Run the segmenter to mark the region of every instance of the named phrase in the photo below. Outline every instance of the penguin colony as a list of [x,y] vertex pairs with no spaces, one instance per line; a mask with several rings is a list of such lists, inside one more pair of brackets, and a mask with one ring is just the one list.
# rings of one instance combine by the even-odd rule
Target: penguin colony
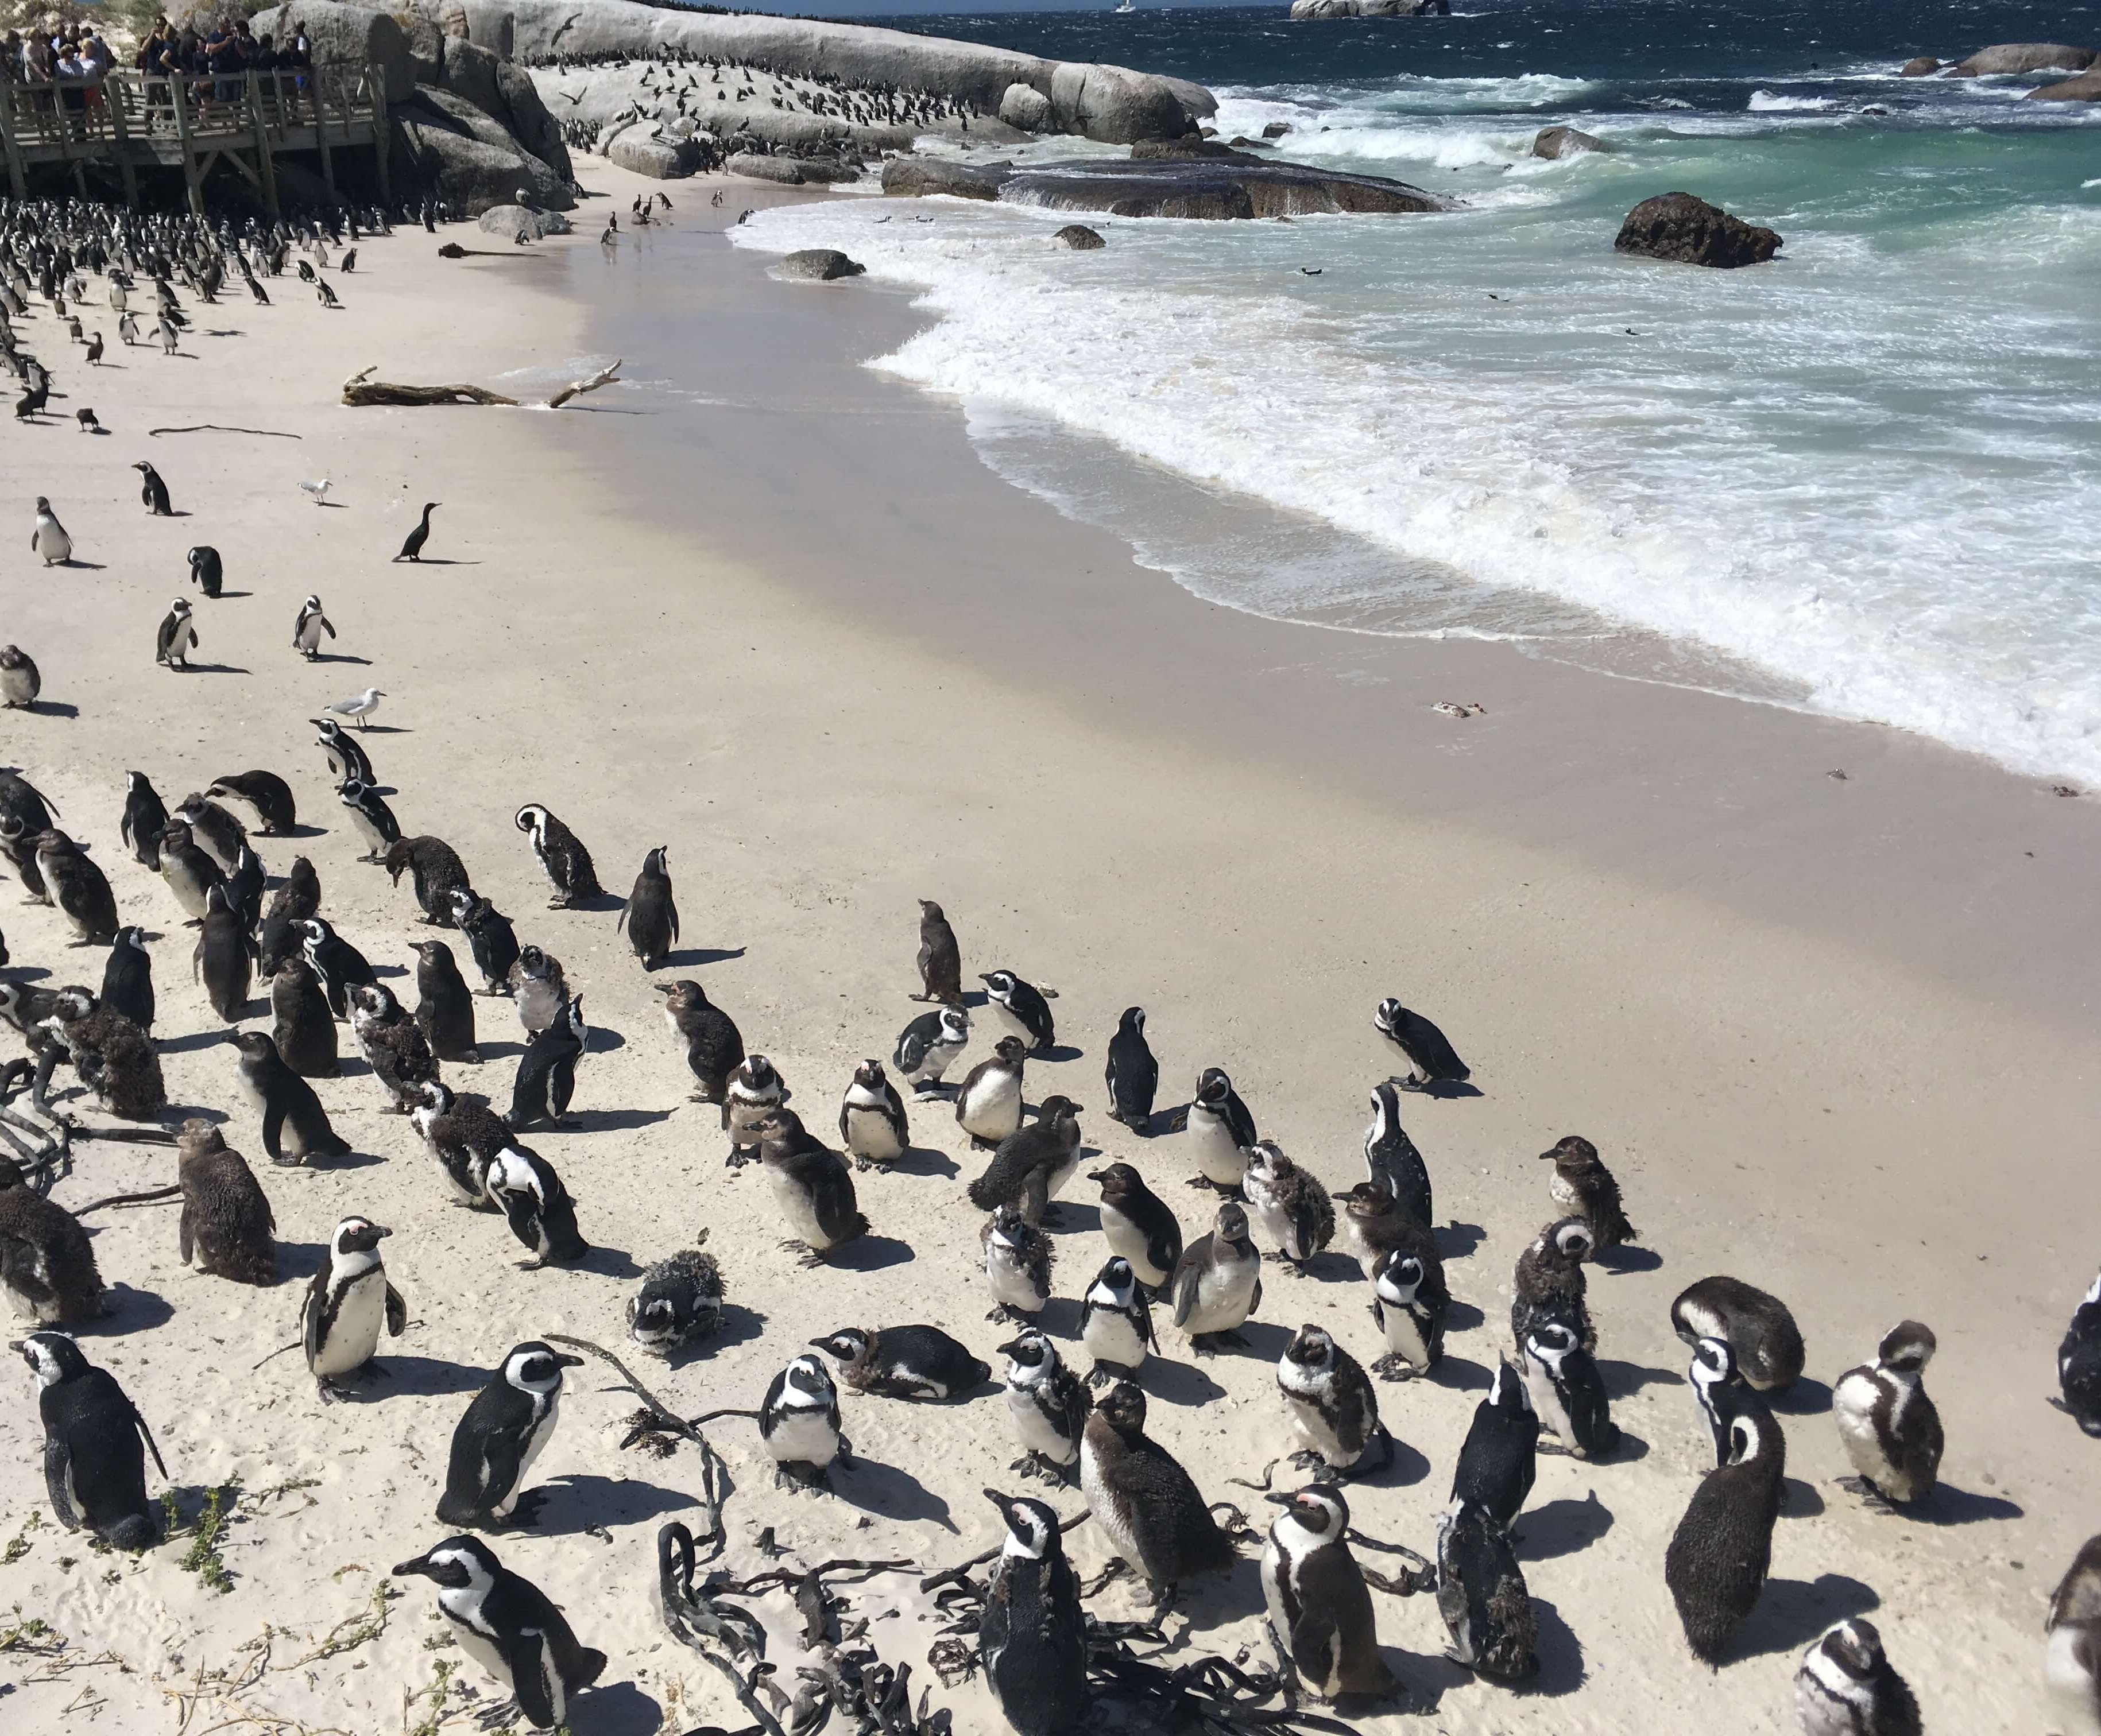
[[[820,1310],[825,1269],[887,1227],[913,1241],[972,1223],[987,1318],[1011,1326],[998,1368],[931,1323],[865,1319],[799,1337],[748,1416],[784,1486],[822,1491],[852,1462],[843,1399],[943,1404],[1011,1438],[1014,1470],[1064,1500],[985,1491],[1007,1535],[985,1585],[976,1659],[1011,1725],[1047,1736],[1086,1723],[1089,1616],[1060,1536],[1077,1497],[1161,1618],[1188,1583],[1227,1573],[1258,1544],[1261,1602],[1280,1660],[1306,1694],[1363,1709],[1405,1705],[1411,1685],[1384,1656],[1351,1524],[1417,1526],[1452,1660],[1491,1684],[1524,1683],[1540,1669],[1541,1632],[1519,1553],[1539,1453],[1558,1450],[1610,1479],[1620,1447],[1588,1270],[1639,1239],[1611,1169],[1580,1135],[1552,1145],[1539,1235],[1514,1255],[1508,1333],[1435,1514],[1392,1500],[1378,1482],[1409,1427],[1394,1382],[1443,1389],[1452,1291],[1435,1234],[1433,1166],[1403,1126],[1403,1094],[1473,1090],[1471,1071],[1430,1017],[1388,998],[1369,1023],[1404,1069],[1372,1086],[1363,1176],[1338,1193],[1270,1136],[1213,1058],[1176,1058],[1189,1101],[1167,1113],[1142,1005],[1099,1033],[1106,1096],[1098,1112],[1033,1082],[1063,1063],[1053,990],[1002,965],[965,992],[962,943],[941,904],[920,901],[918,948],[897,992],[926,1006],[845,1078],[803,1082],[835,1150],[792,1107],[790,1084],[693,976],[652,981],[692,1090],[693,1136],[723,1155],[719,1186],[767,1186]],[[146,771],[67,818],[19,771],[0,771],[0,851],[21,883],[48,972],[0,981],[0,1014],[72,1111],[169,1129],[180,1199],[175,1248],[190,1276],[277,1292],[281,1233],[321,1244],[299,1301],[278,1301],[319,1404],[361,1398],[413,1321],[391,1229],[356,1211],[322,1223],[300,1186],[354,1154],[429,1166],[430,1186],[522,1248],[521,1274],[589,1261],[590,1205],[522,1135],[573,1129],[594,1036],[559,957],[595,923],[646,973],[684,968],[669,844],[598,842],[641,866],[625,901],[604,895],[592,853],[548,804],[527,801],[513,817],[553,895],[520,937],[498,902],[527,909],[525,862],[483,863],[493,897],[440,837],[404,834],[387,796],[428,819],[428,793],[388,791],[363,744],[324,715],[287,769],[223,771],[169,807]],[[1683,1287],[1669,1318],[1690,1351],[1684,1426],[1705,1467],[1661,1566],[1691,1653],[1719,1666],[1759,1606],[1783,1502],[1788,1437],[1771,1405],[1810,1366],[1786,1304],[1743,1279],[1717,1274]],[[51,1517],[121,1551],[164,1541],[147,1468],[174,1482],[147,1420],[70,1328],[128,1331],[86,1233],[13,1135],[0,1164],[0,1274],[41,1425]],[[0,352],[42,415],[51,377],[24,340],[100,277],[117,311],[150,282],[164,334],[187,325],[174,284],[207,303],[238,274],[258,303],[295,246],[319,259],[343,221],[262,229],[48,205],[0,207]],[[450,1535],[391,1570],[427,1581],[458,1644],[537,1729],[555,1729],[616,1663],[577,1638],[590,1615],[510,1570],[479,1535]],[[410,1401],[457,1412],[443,1475],[424,1473],[414,1498],[455,1534],[530,1527],[551,1496],[533,1482],[579,1357],[492,1326],[478,1392]],[[1220,1522],[1218,1480],[1153,1437],[1145,1385],[1157,1365],[1253,1351],[1252,1323],[1276,1348],[1266,1431],[1304,1473],[1260,1539]],[[1857,1346],[1867,1359],[1833,1380],[1831,1412],[1861,1506],[1894,1516],[1931,1512],[1946,1437],[1924,1376],[1938,1345],[1931,1327],[1904,1319]],[[664,1241],[609,1323],[656,1359],[702,1358],[732,1314],[736,1268],[769,1250],[719,1257],[669,1210]],[[1807,1736],[1917,1731],[1920,1708],[1875,1623],[1839,1619],[1800,1654],[1792,1703]],[[265,865],[253,841],[297,834],[300,804],[326,815],[328,877],[383,867],[419,927],[458,936],[415,939],[413,1008],[328,917],[323,873],[306,855]],[[229,1031],[268,1187],[215,1113],[176,1117],[153,1033],[169,993]],[[2041,1676],[2063,1731],[2101,1732],[2101,1537],[2084,1548],[2052,1598]],[[2057,1357],[2063,1411],[2101,1436],[2101,1278],[2075,1311]],[[805,107],[855,119],[921,119],[909,95],[811,83]],[[1312,1278],[1355,1261],[1361,1290],[1334,1324],[1289,1324]],[[79,546],[47,498],[36,499],[29,571],[65,565]],[[944,1120],[984,1167],[952,1182],[913,1163]],[[182,596],[156,632],[155,661],[179,672],[201,640]],[[219,550],[170,546],[205,604],[225,607]],[[338,634],[314,595],[296,607],[291,652],[313,660]],[[42,682],[27,652],[0,649],[0,698],[33,706]],[[1060,1195],[1081,1179],[1095,1191],[1099,1237],[1061,1224]],[[870,1223],[854,1180],[874,1172],[888,1201],[927,1197]],[[196,928],[189,983],[154,973],[184,927]],[[515,1018],[510,1087],[476,1073]],[[139,462],[146,511],[170,515],[170,484]],[[430,506],[396,560],[418,561],[431,530]],[[1061,1296],[1077,1309],[1063,1343],[1045,1324]],[[520,1276],[506,1300],[529,1318],[540,1280]],[[340,1079],[346,1030],[367,1076]]]

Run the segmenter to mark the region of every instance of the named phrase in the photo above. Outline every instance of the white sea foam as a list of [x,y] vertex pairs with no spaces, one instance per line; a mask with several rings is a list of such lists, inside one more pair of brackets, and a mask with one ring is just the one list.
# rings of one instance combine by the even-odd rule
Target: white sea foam
[[1829,113],[1842,106],[1830,99],[1819,97],[1786,95],[1759,88],[1751,94],[1747,104],[1748,109],[1754,113]]

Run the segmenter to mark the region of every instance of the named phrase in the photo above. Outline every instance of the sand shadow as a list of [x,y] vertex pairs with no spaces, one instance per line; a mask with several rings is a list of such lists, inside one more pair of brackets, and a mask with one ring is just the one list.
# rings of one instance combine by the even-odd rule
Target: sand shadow
[[872,1233],[866,1233],[839,1249],[824,1264],[834,1269],[869,1273],[910,1262],[914,1257],[911,1247],[900,1239]]
[[93,1320],[82,1323],[69,1328],[77,1336],[113,1336],[157,1328],[166,1324],[175,1315],[175,1308],[157,1292],[119,1283],[107,1285],[105,1296],[110,1312]]
[[2024,1517],[2024,1509],[2015,1502],[2001,1497],[1962,1490],[1942,1482],[1922,1500],[1897,1510],[1900,1514],[1937,1526],[1957,1526],[1990,1520],[2010,1520]]
[[1168,1404],[1193,1408],[1226,1396],[1226,1389],[1194,1363],[1173,1361],[1157,1354],[1149,1356],[1138,1372],[1137,1383],[1150,1398]]
[[403,563],[428,567],[475,566],[484,563],[481,560],[424,556],[414,560],[406,560],[397,555],[391,563]]
[[1247,1348],[1244,1352],[1227,1347],[1235,1354],[1249,1356],[1272,1365],[1281,1360],[1285,1349],[1292,1341],[1295,1332],[1275,1323],[1250,1319],[1239,1328],[1241,1335],[1246,1341]]
[[1445,1354],[1427,1376],[1416,1376],[1412,1380],[1391,1383],[1399,1385],[1418,1383],[1443,1387],[1462,1392],[1486,1391],[1493,1388],[1494,1376],[1492,1369],[1466,1358]]
[[224,1126],[232,1119],[224,1110],[201,1106],[177,1104],[170,1102],[165,1112],[169,1127],[179,1127],[182,1121],[189,1119],[201,1119],[217,1126]]
[[329,1248],[325,1243],[288,1242],[280,1240],[276,1246],[278,1283],[310,1278],[325,1264],[329,1257]]
[[307,660],[314,663],[337,663],[369,666],[371,660],[350,653],[323,652]]
[[619,1279],[630,1279],[642,1275],[644,1270],[625,1250],[594,1245],[586,1256],[568,1264],[567,1270],[590,1272],[600,1275]]
[[740,960],[745,956],[746,948],[740,947],[734,948],[688,948],[669,953],[657,969],[698,969],[717,963]]
[[916,1146],[909,1147],[896,1158],[876,1167],[876,1173],[952,1179],[960,1177],[960,1166],[949,1155],[935,1149]]
[[1086,1051],[1068,1043],[1060,1043],[1031,1050],[1027,1058],[1030,1061],[1048,1063],[1061,1063],[1084,1058]]
[[1649,1385],[1684,1385],[1684,1376],[1679,1371],[1649,1367],[1600,1358],[1595,1365],[1608,1395],[1614,1400],[1629,1399]]
[[181,1036],[157,1039],[154,1046],[161,1056],[192,1053],[229,1043],[235,1033],[228,1028],[221,1028],[188,1033]]
[[1807,1519],[1821,1516],[1826,1510],[1826,1504],[1820,1492],[1813,1485],[1798,1478],[1784,1477],[1780,1510],[1782,1516],[1792,1519]]
[[185,663],[177,673],[201,674],[229,674],[245,675],[253,672],[244,667],[217,663],[198,662],[192,660]]
[[1826,1572],[1813,1582],[1769,1578],[1753,1611],[1739,1628],[1728,1650],[1736,1659],[1796,1652],[1837,1621],[1869,1612],[1879,1606],[1879,1597],[1870,1587],[1847,1575]]
[[1483,1310],[1473,1304],[1453,1297],[1446,1308],[1445,1323],[1448,1332],[1462,1332],[1477,1329],[1485,1325],[1487,1318]]
[[1798,1377],[1785,1392],[1768,1392],[1764,1395],[1771,1408],[1776,1413],[1789,1416],[1816,1416],[1828,1412],[1831,1409],[1832,1388],[1810,1377]]
[[482,1039],[477,1032],[476,1049],[480,1057],[480,1064],[486,1064],[495,1060],[514,1058],[524,1054],[527,1045],[522,1042],[503,1040],[489,1040]]
[[663,1706],[630,1680],[593,1688],[576,1702],[577,1711],[568,1721],[594,1736],[652,1736],[664,1726]]
[[1077,1200],[1054,1200],[1047,1204],[1041,1227],[1065,1235],[1085,1235],[1098,1232],[1100,1228],[1099,1208],[1096,1204]]
[[870,1459],[855,1457],[833,1468],[830,1486],[839,1498],[865,1512],[904,1522],[931,1521],[953,1534],[957,1532],[947,1502],[903,1469]]
[[1441,1260],[1452,1261],[1470,1257],[1486,1239],[1486,1230],[1482,1226],[1454,1221],[1440,1228],[1432,1230],[1433,1242]]
[[608,1477],[591,1473],[571,1473],[539,1486],[537,1491],[546,1495],[545,1503],[529,1530],[534,1535],[551,1538],[574,1535],[615,1526],[639,1524],[697,1504],[692,1495],[638,1479]]
[[1537,1655],[1539,1668],[1529,1681],[1511,1686],[1529,1695],[1551,1698],[1565,1696],[1580,1688],[1586,1676],[1581,1644],[1551,1602],[1535,1596],[1530,1599],[1537,1627]]
[[390,1349],[392,1341],[383,1339],[374,1363],[385,1372],[381,1377],[361,1384],[359,1393],[368,1400],[406,1397],[432,1397],[478,1391],[489,1379],[484,1372],[458,1363]]
[[67,702],[40,700],[23,709],[33,714],[67,718],[78,718],[78,708]]
[[[45,967],[33,965],[11,966],[6,968],[6,979],[18,983],[33,983],[49,979],[52,973]],[[2059,1408],[2064,1408],[2059,1401]]]
[[1514,1526],[1513,1544],[1521,1562],[1548,1560],[1575,1553],[1601,1538],[1614,1524],[1614,1515],[1599,1501],[1595,1491],[1591,1490],[1584,1500],[1558,1499],[1522,1512]]
[[1661,1269],[1664,1262],[1661,1255],[1651,1249],[1623,1245],[1593,1256],[1591,1263],[1603,1271],[1615,1276],[1652,1272]]
[[637,1109],[573,1111],[570,1118],[578,1131],[597,1132],[630,1129],[657,1124],[671,1119],[673,1111]]

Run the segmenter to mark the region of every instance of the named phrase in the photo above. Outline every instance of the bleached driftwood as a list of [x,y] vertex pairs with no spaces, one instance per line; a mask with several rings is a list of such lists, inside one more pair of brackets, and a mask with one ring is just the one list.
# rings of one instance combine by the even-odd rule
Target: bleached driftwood
[[[468,382],[430,386],[400,384],[371,379],[377,367],[367,367],[344,382],[341,401],[348,407],[424,407],[436,405],[490,405],[519,407],[520,400]],[[621,361],[618,359],[590,378],[569,383],[546,402],[548,409],[559,409],[573,399],[615,382]]]

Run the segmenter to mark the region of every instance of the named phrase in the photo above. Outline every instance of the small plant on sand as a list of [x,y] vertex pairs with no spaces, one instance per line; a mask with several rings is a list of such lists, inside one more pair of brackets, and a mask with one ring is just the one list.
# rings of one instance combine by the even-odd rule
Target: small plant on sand
[[[205,1504],[197,1520],[191,1544],[177,1565],[182,1569],[196,1574],[204,1584],[223,1595],[232,1591],[234,1584],[218,1548],[240,1497],[239,1485],[230,1482],[207,1491]],[[179,1513],[171,1494],[163,1499],[171,1535],[179,1526]]]
[[[434,1680],[426,1688],[412,1693],[404,1690],[403,1722],[405,1736],[436,1736],[445,1718],[445,1704],[458,1666],[453,1659],[441,1657],[436,1660]],[[420,1702],[428,1700],[430,1708],[422,1718],[411,1725],[409,1716]]]
[[0,1553],[0,1566],[11,1566],[27,1554],[30,1548],[29,1534],[42,1525],[42,1514],[33,1509],[15,1535],[7,1545],[4,1553]]

